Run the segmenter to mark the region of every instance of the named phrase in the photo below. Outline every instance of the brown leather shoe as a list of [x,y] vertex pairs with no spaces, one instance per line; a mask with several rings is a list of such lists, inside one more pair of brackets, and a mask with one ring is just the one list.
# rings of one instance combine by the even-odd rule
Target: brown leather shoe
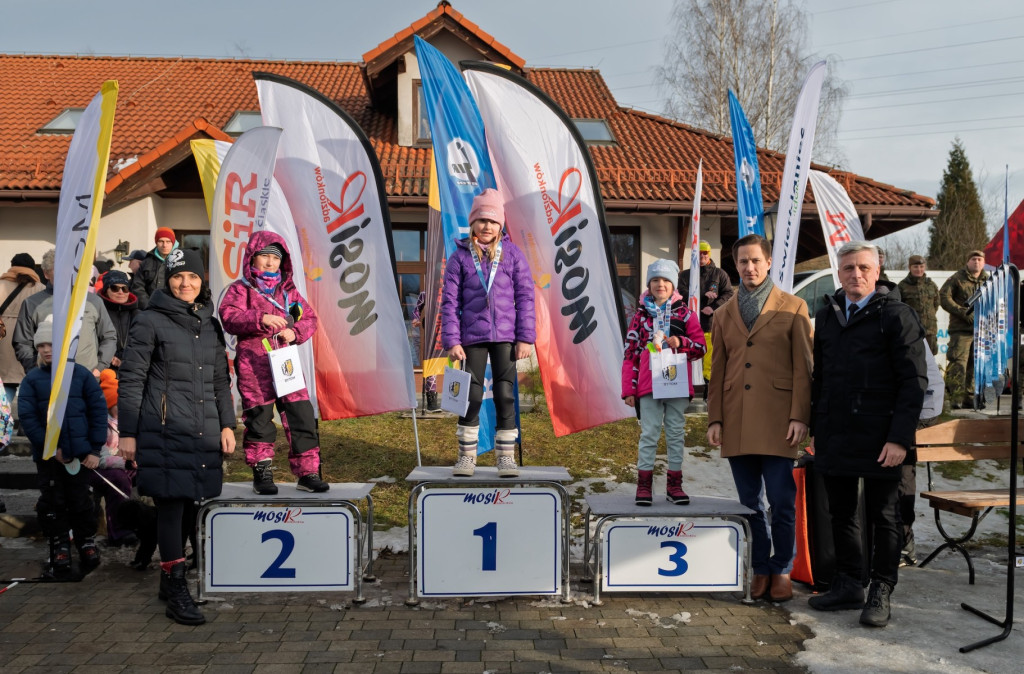
[[771,585],[769,595],[772,601],[780,602],[792,599],[793,593],[791,580],[789,574],[771,574]]
[[752,599],[761,599],[768,593],[770,578],[768,574],[754,574],[751,584],[751,595]]

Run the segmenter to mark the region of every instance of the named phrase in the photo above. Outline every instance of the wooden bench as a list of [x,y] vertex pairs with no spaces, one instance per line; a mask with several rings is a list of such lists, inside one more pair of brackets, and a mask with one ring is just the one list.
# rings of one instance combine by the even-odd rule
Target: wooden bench
[[[985,419],[957,419],[918,430],[916,436],[918,462],[927,464],[928,490],[920,494],[934,508],[935,524],[945,541],[918,566],[924,567],[944,549],[958,550],[967,561],[970,585],[975,583],[975,572],[971,556],[964,545],[972,539],[980,522],[996,507],[1010,507],[1010,486],[1000,489],[938,491],[934,489],[931,462],[972,461],[987,459],[1011,459],[1011,418],[990,418]],[[970,528],[960,536],[949,535],[943,527],[941,517],[943,511],[971,518]],[[1024,419],[1018,425],[1018,440],[1024,439]],[[1017,505],[1024,505],[1024,497],[1018,492]]]

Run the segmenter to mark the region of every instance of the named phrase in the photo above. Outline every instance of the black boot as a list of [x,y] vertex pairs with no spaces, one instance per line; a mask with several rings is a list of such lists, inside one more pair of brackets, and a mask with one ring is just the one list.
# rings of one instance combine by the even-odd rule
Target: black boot
[[265,459],[260,461],[252,468],[253,474],[253,490],[256,494],[263,495],[276,495],[278,492],[278,487],[274,484],[272,470],[272,459]]
[[436,412],[441,410],[440,404],[437,392],[426,392],[426,410],[429,412]]
[[53,536],[49,537],[49,557],[47,570],[45,575],[51,577],[55,580],[69,580],[73,575],[69,535],[66,533],[61,535]]
[[887,583],[880,581],[872,581],[869,589],[867,602],[860,616],[860,623],[868,626],[879,627],[885,627],[889,622],[891,613],[890,608],[890,600],[891,588]]
[[829,591],[824,594],[811,597],[808,601],[809,606],[818,610],[830,611],[860,609],[864,607],[865,599],[863,586],[860,581],[839,572],[835,578]]
[[296,485],[298,490],[317,493],[329,491],[329,483],[323,481],[317,473],[310,473],[300,477]]
[[165,615],[181,625],[200,625],[206,622],[205,618],[195,604],[190,594],[185,576],[186,565],[183,561],[174,564],[169,574],[162,572],[162,575],[167,576],[166,585],[167,604],[165,611]]
[[97,568],[100,564],[101,559],[99,550],[92,537],[84,538],[78,548],[81,571],[83,575],[89,573]]
[[171,592],[170,588],[171,586],[170,574],[161,571],[158,592],[158,600],[166,601]]

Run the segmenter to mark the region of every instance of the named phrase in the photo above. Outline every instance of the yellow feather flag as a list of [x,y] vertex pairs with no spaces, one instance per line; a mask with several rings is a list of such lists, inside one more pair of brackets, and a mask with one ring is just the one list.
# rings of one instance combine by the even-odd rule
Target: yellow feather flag
[[48,410],[43,459],[49,459],[55,456],[65,413],[95,249],[95,239],[103,201],[118,88],[117,81],[107,80],[83,113],[71,141],[64,169],[59,202],[53,287],[53,349],[54,357],[51,375],[52,386]]

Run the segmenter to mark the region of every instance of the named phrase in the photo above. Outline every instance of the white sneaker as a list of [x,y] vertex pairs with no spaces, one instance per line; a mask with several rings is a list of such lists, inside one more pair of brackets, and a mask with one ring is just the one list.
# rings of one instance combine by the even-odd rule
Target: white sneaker
[[466,453],[467,454],[460,453],[459,457],[452,471],[452,475],[456,477],[470,477],[474,475],[475,467],[476,463],[474,455]]
[[513,456],[507,455],[499,455],[496,460],[497,473],[499,477],[519,477],[519,468]]

